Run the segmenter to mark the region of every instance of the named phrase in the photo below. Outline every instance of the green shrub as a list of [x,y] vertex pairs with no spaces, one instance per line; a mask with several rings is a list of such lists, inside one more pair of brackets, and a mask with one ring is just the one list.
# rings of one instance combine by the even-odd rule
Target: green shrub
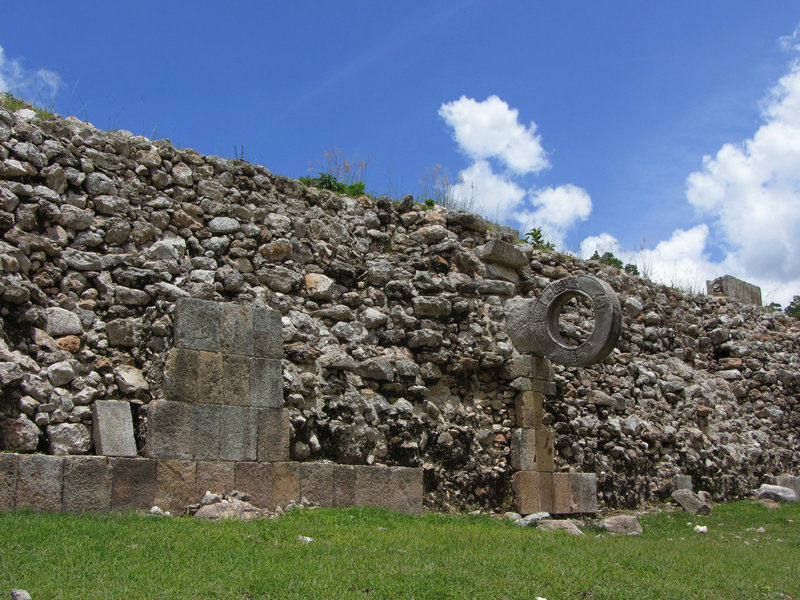
[[795,295],[790,303],[786,307],[784,312],[788,315],[798,319],[800,319],[800,296]]
[[541,227],[534,227],[525,234],[525,241],[533,246],[535,250],[550,251],[554,251],[555,247],[554,243],[545,240]]
[[349,185],[339,181],[333,174],[320,172],[316,178],[301,176],[298,180],[306,185],[332,191],[339,194],[344,194],[353,197],[362,196],[365,192],[365,183],[362,181],[357,181],[350,184]]

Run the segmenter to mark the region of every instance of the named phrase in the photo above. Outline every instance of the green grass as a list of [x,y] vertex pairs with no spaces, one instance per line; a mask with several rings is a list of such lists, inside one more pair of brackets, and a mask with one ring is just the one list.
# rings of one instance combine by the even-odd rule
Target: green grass
[[0,106],[12,112],[24,108],[28,108],[34,110],[38,117],[44,120],[52,117],[55,115],[50,111],[36,106],[20,98],[14,96],[9,92],[0,93]]
[[[16,512],[0,514],[0,598],[15,586],[29,591],[35,600],[54,598],[237,598],[536,598],[670,598],[787,598],[782,593],[800,599],[800,503],[772,511],[756,503],[744,502],[715,507],[711,517],[692,517],[679,511],[643,517],[643,537],[596,537],[598,532],[587,528],[585,537],[572,537],[562,533],[545,533],[485,517],[407,516],[376,509],[294,511],[280,519],[245,523],[200,521],[187,518],[158,518],[139,515],[47,515]],[[696,534],[688,523],[708,525],[709,534]],[[315,538],[309,545],[298,541],[298,535]]]

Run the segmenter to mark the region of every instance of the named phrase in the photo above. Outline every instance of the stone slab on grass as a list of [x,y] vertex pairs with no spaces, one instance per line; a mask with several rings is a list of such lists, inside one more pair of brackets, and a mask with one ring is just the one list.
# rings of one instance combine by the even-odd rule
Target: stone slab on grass
[[0,453],[0,511],[12,509],[15,507],[15,501],[18,467],[18,455],[10,453]]
[[355,467],[351,465],[340,465],[336,464],[334,468],[334,507],[352,507],[356,505],[356,474]]
[[280,463],[242,462],[235,465],[235,485],[237,490],[250,494],[252,503],[259,507],[271,510],[279,506],[284,507],[291,502],[300,502],[300,474],[299,463],[284,462]]
[[129,457],[135,457],[137,453],[133,427],[132,415],[129,402],[119,401],[109,401],[99,400],[94,403],[92,423],[95,450],[98,455]]
[[157,484],[157,469],[158,461],[145,458],[112,458],[111,463],[111,475],[112,479],[111,496],[111,510],[116,511],[139,510],[149,510],[155,503]]
[[200,500],[196,493],[196,462],[191,460],[158,460],[156,480],[156,491],[155,504],[163,510],[168,511],[175,515],[180,515],[184,513],[186,506]]
[[289,460],[290,430],[289,411],[281,408],[260,408],[258,412],[258,423],[257,458],[258,462],[280,462]]
[[423,495],[423,472],[422,468],[402,467],[390,467],[390,492],[387,498],[387,508],[409,514],[418,514],[422,513]]
[[76,513],[85,512],[108,512],[111,507],[112,479],[111,469],[108,459],[102,456],[65,457],[63,472],[62,511]]
[[17,509],[29,509],[45,512],[60,512],[62,505],[63,466],[64,456],[36,455],[19,455],[18,460],[17,481],[15,503]]
[[334,507],[334,469],[335,465],[332,463],[314,462],[300,463],[300,489],[301,499],[323,507]]
[[673,491],[671,495],[674,500],[685,510],[691,514],[709,515],[711,510],[709,505],[690,489],[681,488]]
[[235,464],[231,462],[207,461],[199,461],[196,465],[196,486],[195,484],[196,497],[202,497],[206,491],[223,494],[232,492],[235,488]]

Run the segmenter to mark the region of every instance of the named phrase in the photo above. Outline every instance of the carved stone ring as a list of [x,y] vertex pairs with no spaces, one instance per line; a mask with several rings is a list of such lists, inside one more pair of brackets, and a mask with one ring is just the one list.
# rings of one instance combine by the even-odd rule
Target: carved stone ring
[[[611,287],[606,282],[591,276],[580,275],[565,278],[552,283],[546,287],[538,299],[533,309],[532,331],[535,343],[540,353],[555,362],[568,366],[586,366],[602,361],[614,348],[619,338],[621,330],[621,309],[618,297]],[[580,296],[586,298],[594,305],[594,328],[586,341],[578,346],[568,345],[561,336],[559,329],[559,316],[566,303],[571,299]]]

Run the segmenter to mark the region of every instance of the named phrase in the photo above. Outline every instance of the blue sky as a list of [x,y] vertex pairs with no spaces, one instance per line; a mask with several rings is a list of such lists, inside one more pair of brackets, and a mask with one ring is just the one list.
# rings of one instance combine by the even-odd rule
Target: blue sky
[[800,2],[691,2],[377,2],[146,2],[15,3],[5,8],[0,30],[0,87],[107,129],[119,128],[212,154],[243,157],[292,178],[308,174],[309,165],[337,146],[346,157],[369,158],[366,187],[377,194],[419,194],[426,169],[441,164],[465,200],[473,197],[475,210],[522,230],[541,225],[561,248],[588,255],[598,245],[636,263],[654,279],[701,291],[705,279],[729,273],[761,285],[766,299],[786,303],[800,291],[800,119],[799,44]]

